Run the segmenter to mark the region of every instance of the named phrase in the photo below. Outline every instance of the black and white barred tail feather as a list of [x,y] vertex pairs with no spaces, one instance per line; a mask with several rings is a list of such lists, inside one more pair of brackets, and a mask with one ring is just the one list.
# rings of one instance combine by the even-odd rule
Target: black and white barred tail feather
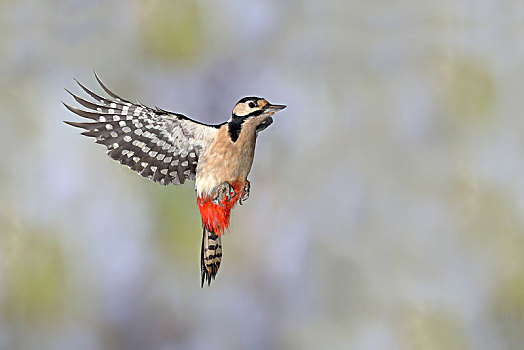
[[72,112],[91,121],[85,122],[75,122],[65,121],[65,123],[85,130],[82,135],[95,138],[96,142],[106,146],[108,156],[144,176],[163,185],[184,183],[185,179],[195,179],[198,159],[215,135],[218,127],[199,123],[183,115],[166,111],[158,108],[151,108],[138,103],[133,103],[118,96],[106,87],[95,72],[96,79],[102,88],[110,97],[106,98],[95,93],[76,80],[77,85],[97,102],[90,102],[66,90],[73,97],[75,101],[87,110],[72,107],[64,103],[65,107]]
[[201,253],[201,288],[206,281],[209,287],[212,279],[215,279],[217,273],[220,266],[221,261],[222,257],[222,252],[221,239],[220,235],[207,228],[203,224],[203,233]]

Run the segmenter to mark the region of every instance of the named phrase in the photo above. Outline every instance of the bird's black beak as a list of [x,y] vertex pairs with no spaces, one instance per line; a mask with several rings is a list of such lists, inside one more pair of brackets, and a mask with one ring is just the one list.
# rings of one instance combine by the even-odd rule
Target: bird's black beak
[[270,112],[276,112],[281,110],[287,107],[284,105],[279,105],[267,104],[264,108],[265,111]]

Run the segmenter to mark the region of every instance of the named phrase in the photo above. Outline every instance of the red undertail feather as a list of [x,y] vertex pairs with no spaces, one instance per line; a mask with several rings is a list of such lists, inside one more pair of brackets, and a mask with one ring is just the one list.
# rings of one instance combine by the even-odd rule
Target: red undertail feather
[[230,196],[236,195],[229,200],[228,202],[226,197],[222,199],[222,205],[213,202],[213,197],[205,195],[197,198],[197,203],[201,214],[203,226],[212,232],[216,233],[220,236],[225,230],[229,228],[230,216],[231,209],[233,208],[241,196],[241,192],[243,185],[239,180],[231,184],[234,190],[230,192]]

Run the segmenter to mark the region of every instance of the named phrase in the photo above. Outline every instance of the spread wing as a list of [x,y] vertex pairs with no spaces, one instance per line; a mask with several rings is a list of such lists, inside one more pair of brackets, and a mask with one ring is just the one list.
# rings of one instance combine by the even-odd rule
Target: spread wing
[[106,98],[96,94],[75,80],[80,87],[97,102],[90,102],[66,90],[82,106],[88,110],[74,108],[64,103],[65,107],[74,113],[84,118],[90,119],[90,122],[75,122],[65,121],[67,124],[84,129],[83,135],[95,138],[96,142],[105,145],[109,156],[143,176],[164,185],[171,183],[176,184],[184,183],[185,179],[195,179],[197,163],[200,156],[214,138],[218,126],[206,125],[190,119],[180,114],[173,113],[157,108],[151,108],[138,103],[133,103],[118,96],[109,90],[101,81],[95,72],[95,77],[102,88],[110,97]]

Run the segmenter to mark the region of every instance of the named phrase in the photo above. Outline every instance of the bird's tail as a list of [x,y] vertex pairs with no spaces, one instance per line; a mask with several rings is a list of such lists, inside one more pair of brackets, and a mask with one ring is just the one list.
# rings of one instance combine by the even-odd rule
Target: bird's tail
[[209,229],[203,224],[203,233],[201,253],[201,271],[202,275],[201,284],[202,288],[206,280],[209,286],[212,278],[214,279],[219,269],[222,257],[222,252],[221,239],[220,235]]
[[236,182],[231,185],[228,196],[223,196],[217,200],[208,195],[202,195],[197,198],[197,202],[202,218],[203,234],[201,254],[202,286],[206,280],[208,284],[215,278],[219,268],[222,256],[221,235],[225,230],[229,228],[230,214],[231,210],[239,199],[241,194],[242,186],[241,182]]

